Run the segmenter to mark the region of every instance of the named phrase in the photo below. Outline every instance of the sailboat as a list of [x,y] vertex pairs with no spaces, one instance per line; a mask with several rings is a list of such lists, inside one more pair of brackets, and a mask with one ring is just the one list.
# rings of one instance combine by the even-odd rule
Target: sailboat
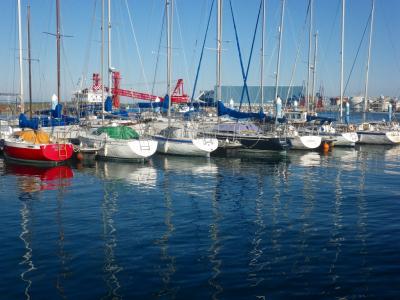
[[[222,19],[221,0],[218,1],[217,20],[217,82],[216,87],[217,111],[219,119],[216,125],[212,126],[206,130],[208,135],[214,135],[219,141],[221,149],[243,148],[247,151],[254,152],[276,150],[287,150],[290,146],[290,142],[281,132],[276,130],[269,131],[263,130],[266,126],[265,122],[270,123],[275,123],[276,119],[266,115],[261,110],[257,113],[239,111],[226,107],[221,100],[221,80],[220,71],[221,65]],[[242,74],[244,81],[243,89],[246,89],[246,81],[247,75],[242,67]],[[230,2],[232,17],[234,23],[235,33],[236,28],[232,5]],[[222,117],[228,116],[234,119],[225,121]],[[248,119],[257,120],[257,122],[252,122]],[[256,25],[256,30],[258,25],[258,14]],[[252,40],[254,44],[255,33]],[[238,43],[238,38],[236,33],[237,45]],[[256,123],[264,123],[258,126]],[[240,55],[240,49],[238,45],[238,50]],[[239,121],[244,119],[247,119],[247,121]],[[261,10],[261,4],[260,6],[259,15]],[[262,78],[261,83],[262,86]]]
[[135,130],[127,126],[103,126],[91,132],[82,132],[79,137],[80,145],[84,148],[96,149],[98,158],[109,159],[132,160],[142,160],[151,156],[157,151],[157,141],[146,137],[142,138],[139,135]]
[[[318,148],[321,144],[321,137],[317,135],[313,132],[298,130],[294,125],[304,126],[305,122],[301,122],[302,112],[293,112],[283,114],[289,125],[283,128],[291,146],[290,149],[297,150],[309,150]],[[279,39],[278,54],[276,75],[275,90],[276,118],[282,117],[282,101],[278,94],[279,75],[280,69],[280,63],[281,49],[284,20],[285,2],[286,1],[282,1],[281,16],[281,20],[279,30]],[[310,63],[311,43],[312,21],[312,3],[311,2],[310,27],[310,34],[309,57],[309,66],[308,70],[310,71]],[[307,110],[306,115],[309,110],[309,106],[307,104]],[[308,93],[308,87],[306,92]]]
[[[79,133],[79,138],[81,147],[94,149],[97,153],[97,157],[105,159],[130,160],[142,160],[151,156],[157,151],[157,141],[146,136],[141,136],[131,127],[122,125],[118,126],[113,124],[110,126],[105,126],[104,125],[99,128]],[[109,57],[109,72],[111,71],[110,62],[110,38],[111,34],[110,17],[110,0],[108,0],[108,6],[109,24],[108,29],[109,43],[108,47]],[[103,66],[104,30],[102,25],[101,27],[102,40],[101,51],[101,65]],[[94,78],[101,87],[101,93],[104,94],[104,88],[102,82],[103,75],[99,80],[98,76]],[[102,119],[104,122],[104,98],[102,94]],[[102,10],[103,10],[102,15],[104,15],[104,4]],[[104,21],[102,17],[102,24]],[[110,75],[109,77],[109,84],[110,82]]]
[[373,25],[374,19],[375,2],[376,1],[372,0],[370,25],[368,55],[366,71],[365,91],[364,104],[363,122],[357,129],[357,133],[359,136],[359,143],[364,144],[374,144],[389,145],[400,144],[400,127],[396,124],[388,124],[390,125],[379,123],[374,124],[365,122],[367,109],[368,109],[368,88],[369,70],[371,50]]
[[[25,163],[36,164],[58,164],[72,157],[73,151],[73,146],[71,143],[67,143],[59,139],[51,139],[49,135],[43,131],[23,130],[5,139],[3,151],[6,159],[18,161]],[[18,15],[20,20],[20,0],[18,0]],[[19,30],[19,44],[21,48],[21,30]],[[29,12],[30,10],[28,5],[28,27],[29,25]],[[20,72],[20,82],[22,82],[22,72]],[[24,105],[21,105],[22,113],[24,113],[23,109]],[[57,0],[57,8],[59,7],[58,2],[60,0]],[[28,35],[28,41],[30,40],[29,33]],[[22,98],[22,89],[21,92],[21,102]],[[30,54],[30,49],[27,50]],[[30,80],[28,85],[31,85]],[[19,19],[19,25],[21,24]],[[31,62],[29,59],[29,65]]]
[[173,0],[166,0],[166,7],[167,39],[167,95],[164,99],[164,101],[169,101],[168,110],[168,126],[160,131],[159,133],[153,136],[158,142],[157,151],[164,154],[168,154],[188,156],[210,156],[210,153],[214,151],[218,148],[218,140],[213,137],[209,137],[199,134],[197,123],[189,122],[175,122],[176,126],[171,126],[171,76],[172,56],[171,58],[172,34],[171,22],[173,7]]
[[[319,133],[323,140],[323,142],[331,142],[335,146],[354,147],[358,140],[358,136],[354,129],[352,125],[343,124],[339,124],[333,125],[333,121],[327,121],[322,124],[318,127]],[[344,24],[345,18],[345,0],[342,0],[341,33],[341,60],[340,83],[340,121],[342,121],[343,115],[343,99],[344,93],[343,86],[344,54]],[[349,113],[349,107],[346,103],[346,115],[350,114]]]

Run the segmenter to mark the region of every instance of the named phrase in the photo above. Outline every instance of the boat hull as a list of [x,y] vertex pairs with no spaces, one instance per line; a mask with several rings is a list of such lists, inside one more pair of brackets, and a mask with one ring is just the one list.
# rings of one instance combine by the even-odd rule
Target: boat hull
[[291,146],[290,140],[287,138],[282,138],[263,135],[244,135],[225,133],[216,133],[215,135],[222,145],[228,141],[233,141],[237,145],[241,145],[240,149],[241,148],[250,149],[248,150],[266,151],[275,150],[280,151],[289,149]]
[[311,136],[298,136],[290,137],[291,147],[291,149],[298,150],[307,150],[314,149],[318,148],[321,144],[322,138],[319,136],[315,136],[309,135]]
[[357,133],[359,136],[359,143],[362,144],[370,144],[391,145],[400,144],[400,131],[358,131]]
[[155,138],[158,142],[157,151],[163,154],[169,154],[187,156],[210,156],[210,153],[214,151],[218,148],[218,140],[214,138],[208,138],[204,137],[191,139],[189,138],[167,138],[163,136],[155,136]]
[[343,132],[345,133],[329,134],[320,134],[323,143],[325,141],[332,142],[335,147],[354,147],[356,143],[359,139],[357,133],[355,132]]
[[4,148],[4,153],[6,158],[22,162],[36,164],[57,164],[69,159],[73,153],[73,145],[69,143],[63,144],[35,144],[27,143],[16,141],[5,141]]
[[102,135],[98,136],[89,134],[91,135],[81,136],[79,138],[81,145],[95,149],[97,149],[97,156],[104,159],[138,160],[142,160],[151,156],[156,152],[157,148],[157,141],[150,139],[126,140],[116,139],[110,138],[104,139]]

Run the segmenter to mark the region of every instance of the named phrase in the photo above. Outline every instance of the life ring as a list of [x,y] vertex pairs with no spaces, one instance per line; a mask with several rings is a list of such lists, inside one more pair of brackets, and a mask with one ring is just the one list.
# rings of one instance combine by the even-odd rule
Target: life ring
[[354,125],[352,124],[351,123],[348,127],[349,131],[354,131],[355,129]]

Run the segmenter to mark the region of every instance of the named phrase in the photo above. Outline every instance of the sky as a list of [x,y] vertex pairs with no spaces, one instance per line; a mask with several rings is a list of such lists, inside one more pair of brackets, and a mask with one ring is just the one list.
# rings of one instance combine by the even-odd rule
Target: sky
[[[166,54],[165,25],[162,32],[165,0],[111,0],[112,31],[111,46],[112,67],[121,72],[123,88],[163,96],[166,91]],[[101,0],[61,0],[61,33],[69,37],[62,38],[61,71],[61,95],[64,100],[70,99],[73,92],[81,87],[90,87],[92,73],[101,73]],[[400,42],[398,31],[400,27],[400,0],[376,0],[370,66],[368,94],[372,96],[386,95],[400,96]],[[21,0],[22,11],[23,57],[27,59],[27,4],[31,5],[31,50],[33,99],[46,102],[56,90],[56,38],[43,32],[54,33],[56,29],[55,0]],[[173,84],[180,78],[184,79],[185,92],[191,95],[212,0],[174,0],[172,72]],[[336,96],[340,94],[340,48],[341,0],[314,0],[314,18],[313,33],[318,32],[318,45],[316,75],[316,90],[322,88],[326,96]],[[309,0],[286,0],[284,20],[279,84],[288,86],[293,73],[293,85],[302,85],[307,79],[308,43],[308,21],[306,15]],[[369,18],[372,0],[347,0],[345,9],[344,82],[350,81],[345,91],[346,96],[364,95],[364,91],[368,45],[368,27],[362,43],[362,36]],[[1,0],[0,36],[2,41],[0,49],[0,93],[17,93],[19,89],[17,17],[17,0]],[[230,8],[228,0],[223,0],[223,24],[222,85],[242,85],[243,81]],[[278,33],[282,0],[266,0],[265,50],[264,55],[264,85],[275,85],[278,45]],[[244,66],[247,66],[260,0],[231,0],[237,28]],[[216,5],[214,4],[196,91],[214,89],[216,78]],[[261,24],[257,30],[247,85],[260,85]],[[28,82],[28,63],[24,59],[24,94],[27,99]],[[107,69],[107,45],[104,51],[104,75]],[[107,0],[105,4],[105,16],[107,20]],[[299,57],[294,71],[297,52]],[[107,31],[105,31],[105,43],[107,44]],[[355,61],[358,47],[359,53]]]

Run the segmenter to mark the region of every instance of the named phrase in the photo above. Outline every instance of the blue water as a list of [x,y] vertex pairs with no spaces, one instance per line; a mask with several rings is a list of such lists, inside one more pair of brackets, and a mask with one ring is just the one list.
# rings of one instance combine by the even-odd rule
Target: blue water
[[326,154],[314,152],[292,152],[259,156],[241,154],[233,157],[204,159],[159,156],[144,164],[125,164],[106,162],[94,162],[65,169],[41,169],[9,165],[0,158],[0,299],[301,299],[323,298],[328,299],[399,299],[400,290],[400,148],[363,147],[355,149],[336,149]]

